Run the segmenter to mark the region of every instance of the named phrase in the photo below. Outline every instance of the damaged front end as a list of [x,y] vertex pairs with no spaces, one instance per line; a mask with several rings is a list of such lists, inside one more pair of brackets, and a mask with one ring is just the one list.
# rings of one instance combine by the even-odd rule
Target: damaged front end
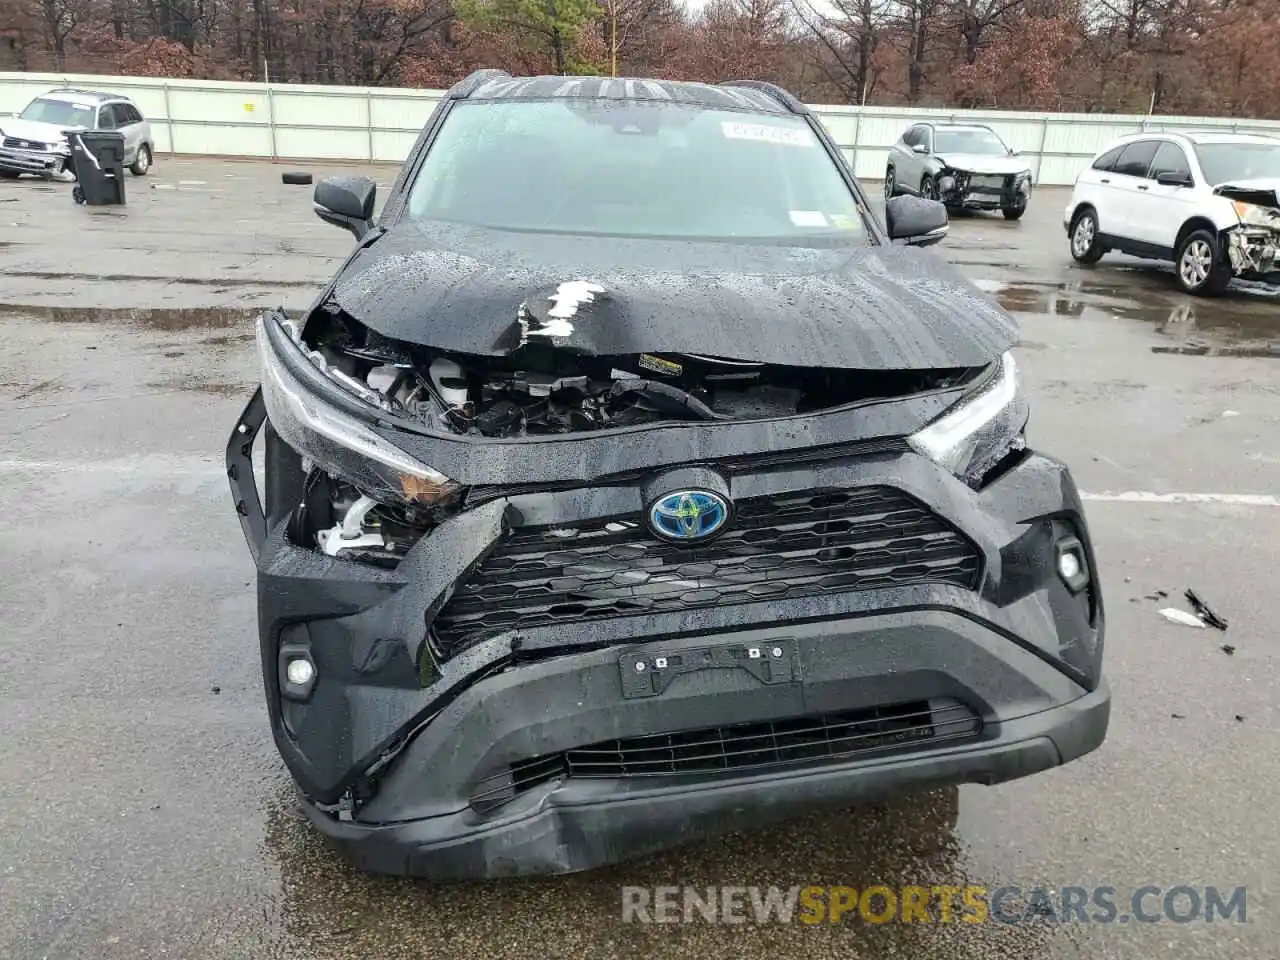
[[1275,280],[1280,273],[1280,196],[1275,189],[1269,188],[1227,184],[1216,187],[1214,193],[1228,199],[1240,223],[1225,230],[1226,250],[1234,275],[1245,279]]
[[936,180],[940,200],[952,209],[997,210],[1025,207],[1029,201],[1032,189],[1032,180],[1029,172],[1015,174],[974,172],[945,166]]

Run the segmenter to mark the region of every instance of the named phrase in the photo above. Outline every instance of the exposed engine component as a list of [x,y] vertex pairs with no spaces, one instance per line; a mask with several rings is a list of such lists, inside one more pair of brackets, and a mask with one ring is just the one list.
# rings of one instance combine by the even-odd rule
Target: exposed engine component
[[437,523],[446,510],[385,504],[360,493],[353,487],[313,468],[308,475],[306,496],[293,517],[289,539],[300,545],[314,546],[327,556],[354,559],[392,569],[415,543]]
[[719,421],[761,419],[808,413],[872,399],[894,397],[957,385],[978,372],[967,368],[914,371],[874,371],[790,367],[716,357],[644,353],[614,357],[585,356],[533,341],[502,357],[465,356],[387,340],[331,308],[317,311],[308,327],[306,341],[291,331],[318,367],[355,394],[380,407],[456,433],[495,438],[613,429],[666,421]]

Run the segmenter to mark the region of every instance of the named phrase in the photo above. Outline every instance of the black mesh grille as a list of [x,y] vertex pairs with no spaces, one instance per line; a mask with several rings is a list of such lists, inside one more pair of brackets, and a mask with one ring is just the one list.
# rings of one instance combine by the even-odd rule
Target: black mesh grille
[[436,641],[445,657],[498,632],[601,619],[926,583],[975,587],[981,564],[977,547],[903,491],[877,486],[844,491],[812,491],[741,501],[728,531],[704,545],[689,546],[655,539],[638,515],[604,520],[565,529],[533,528],[516,530],[463,581],[434,621]]
[[488,813],[540,784],[563,778],[605,779],[760,772],[775,768],[836,763],[870,755],[909,749],[914,750],[977,737],[981,732],[981,719],[967,706],[955,700],[936,700],[763,722],[740,724],[614,740],[520,761],[475,786],[470,804],[481,813]]

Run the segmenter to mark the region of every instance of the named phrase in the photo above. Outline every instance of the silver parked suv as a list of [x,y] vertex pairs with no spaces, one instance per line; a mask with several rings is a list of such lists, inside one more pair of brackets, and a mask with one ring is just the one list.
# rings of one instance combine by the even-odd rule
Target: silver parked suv
[[129,98],[102,92],[59,88],[37,97],[15,118],[0,117],[0,177],[13,180],[25,172],[49,178],[63,173],[68,168],[70,153],[64,131],[71,129],[119,131],[125,138],[125,163],[134,175],[144,176],[151,167],[154,155],[154,142],[150,125],[136,105]]

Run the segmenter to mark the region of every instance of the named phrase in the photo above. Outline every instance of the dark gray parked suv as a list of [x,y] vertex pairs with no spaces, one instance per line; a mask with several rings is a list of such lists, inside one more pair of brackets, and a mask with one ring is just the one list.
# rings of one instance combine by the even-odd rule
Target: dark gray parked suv
[[[948,221],[942,204],[910,196],[890,199],[883,224],[819,121],[791,95],[769,84],[510,76],[486,70],[455,86],[435,110],[376,218],[374,183],[358,177],[323,181],[315,190],[316,213],[358,238],[352,254],[305,314],[266,313],[257,324],[262,383],[235,425],[226,455],[233,500],[256,564],[262,666],[273,734],[313,822],[367,870],[447,877],[575,871],[662,849],[692,838],[921,785],[1001,782],[1066,763],[1100,746],[1109,724],[1110,694],[1102,673],[1104,609],[1087,522],[1068,467],[1025,445],[1028,408],[1011,350],[1019,336],[1013,319],[942,260],[915,247],[939,241]],[[252,454],[262,436],[266,490],[257,490]]]

